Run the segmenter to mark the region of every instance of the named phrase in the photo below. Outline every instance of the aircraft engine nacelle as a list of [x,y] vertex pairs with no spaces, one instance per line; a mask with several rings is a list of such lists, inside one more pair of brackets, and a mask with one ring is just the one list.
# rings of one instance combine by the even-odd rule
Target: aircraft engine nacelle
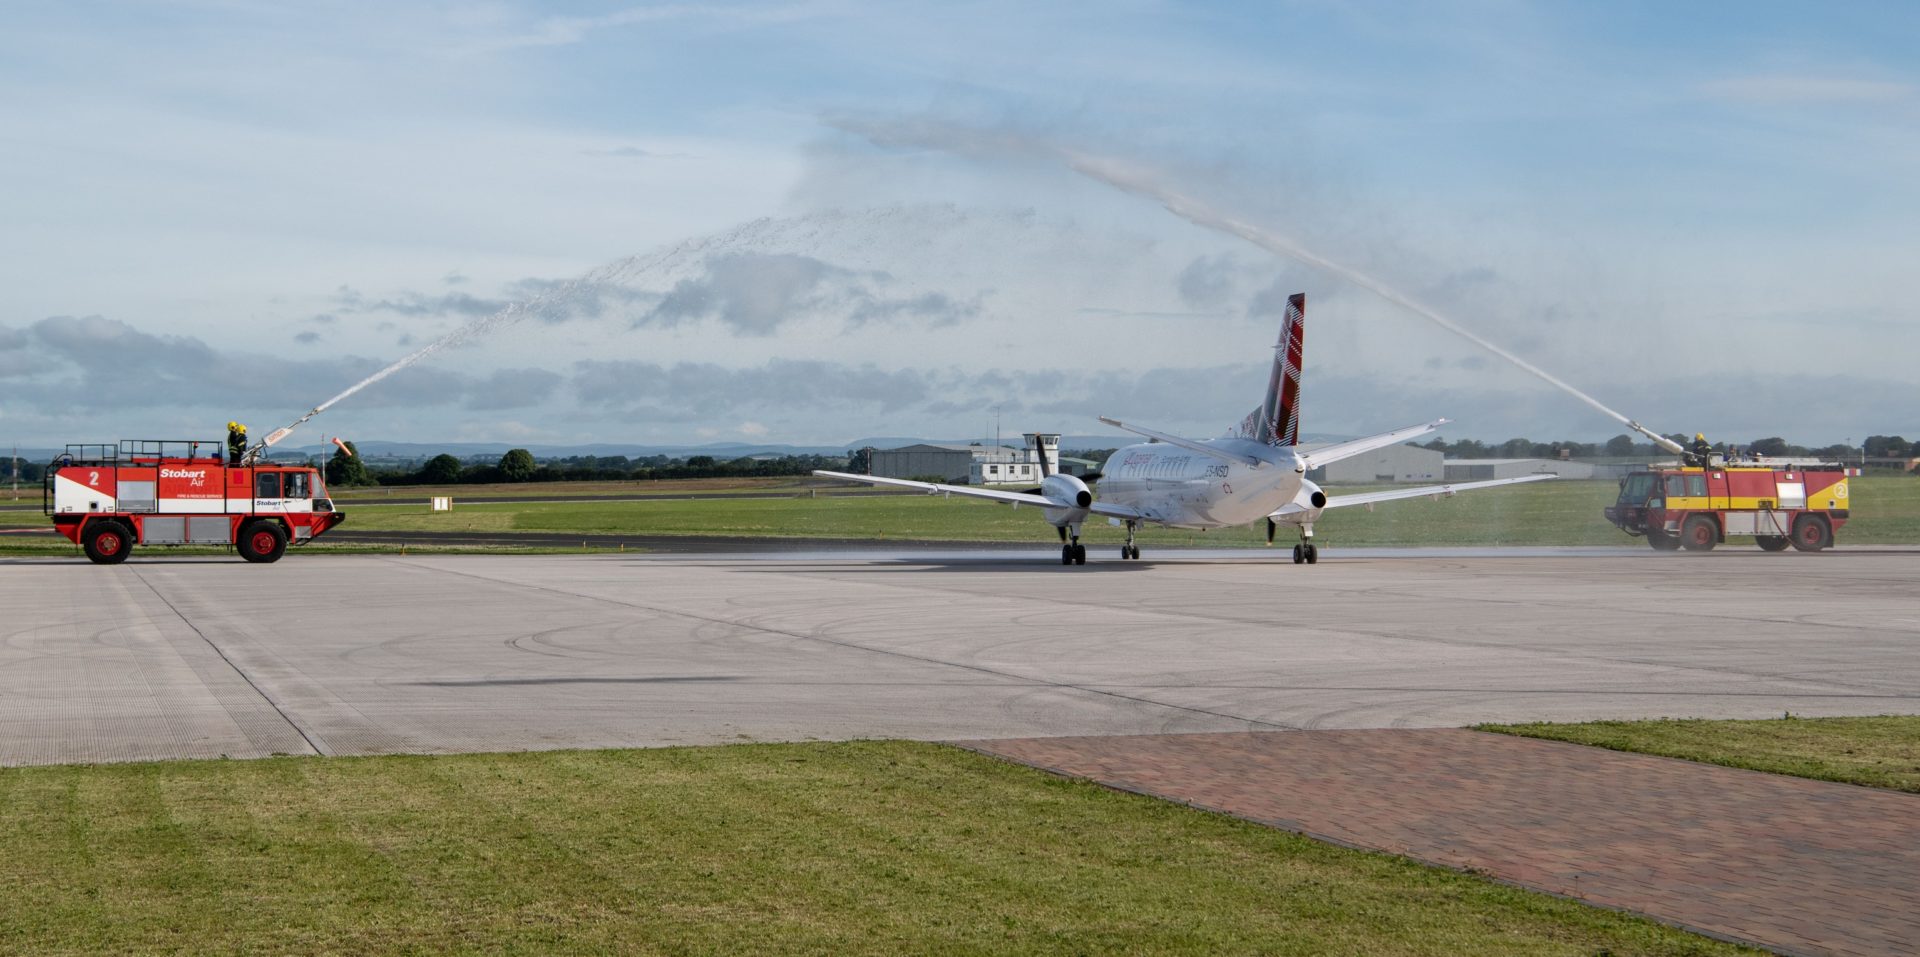
[[1303,480],[1300,489],[1292,503],[1296,508],[1283,515],[1273,516],[1273,521],[1300,526],[1312,525],[1320,516],[1327,502],[1327,498],[1323,491],[1313,482]]
[[1057,526],[1077,525],[1085,521],[1093,498],[1088,486],[1077,476],[1056,474],[1045,477],[1039,491],[1042,496],[1057,504],[1044,510],[1047,521]]

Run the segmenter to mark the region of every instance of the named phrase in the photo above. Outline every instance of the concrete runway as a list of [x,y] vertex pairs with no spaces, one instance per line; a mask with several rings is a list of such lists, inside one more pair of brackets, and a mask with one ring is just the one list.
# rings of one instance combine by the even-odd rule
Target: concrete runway
[[1842,549],[1816,556],[1738,551],[1666,555],[1630,550],[1330,552],[1318,566],[1292,566],[1284,552],[1149,552],[1147,562],[1121,562],[1101,550],[1087,567],[1060,567],[1056,551],[719,556],[293,556],[273,566],[231,560],[142,558],[107,568],[69,559],[0,559],[0,764],[312,753],[442,752],[873,737],[952,739],[1278,729],[1457,726],[1480,721],[1670,716],[1753,717],[1920,712],[1920,610],[1910,597],[1920,560],[1913,552]]

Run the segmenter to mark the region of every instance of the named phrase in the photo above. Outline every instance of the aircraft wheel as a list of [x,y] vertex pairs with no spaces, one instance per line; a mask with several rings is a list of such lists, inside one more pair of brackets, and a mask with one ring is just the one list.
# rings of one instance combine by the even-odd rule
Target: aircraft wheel
[[1309,543],[1304,546],[1305,554],[1305,560],[1307,564],[1317,564],[1318,556],[1317,549],[1317,545]]
[[1086,549],[1084,545],[1078,544],[1071,546],[1072,554],[1072,563],[1076,565],[1084,565],[1086,562]]
[[255,563],[271,563],[277,561],[284,553],[287,546],[286,533],[276,521],[257,521],[242,529],[236,544],[239,552],[245,560]]
[[83,550],[90,561],[99,564],[115,564],[125,561],[133,545],[132,537],[124,526],[115,521],[98,521],[89,525],[84,537]]
[[1789,547],[1791,541],[1785,536],[1760,536],[1755,539],[1759,547],[1764,551],[1773,552],[1783,551]]
[[1070,545],[1063,545],[1062,550],[1062,565],[1069,565],[1073,564],[1073,547]]
[[1830,527],[1817,516],[1803,514],[1796,519],[1792,527],[1792,546],[1797,550],[1809,552],[1822,550],[1832,545],[1832,535]]
[[1305,551],[1303,544],[1297,544],[1293,546],[1292,558],[1294,564],[1302,564],[1306,562]]
[[1139,560],[1141,556],[1140,550],[1137,545],[1130,546],[1131,555],[1130,556],[1132,560]]

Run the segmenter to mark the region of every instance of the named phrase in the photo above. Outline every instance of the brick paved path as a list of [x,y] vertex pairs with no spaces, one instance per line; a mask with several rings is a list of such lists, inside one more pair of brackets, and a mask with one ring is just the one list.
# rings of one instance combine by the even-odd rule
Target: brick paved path
[[1033,766],[1224,812],[1347,845],[1378,849],[1452,867],[1474,867],[1506,880],[1791,954],[1920,954],[1920,796],[1466,730],[1364,730],[1020,739],[962,742],[964,746]]

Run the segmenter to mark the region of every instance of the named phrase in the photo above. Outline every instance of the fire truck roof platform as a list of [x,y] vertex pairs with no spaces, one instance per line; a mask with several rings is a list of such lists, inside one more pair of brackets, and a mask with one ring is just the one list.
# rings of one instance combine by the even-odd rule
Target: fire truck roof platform
[[67,444],[63,453],[55,461],[59,464],[83,464],[104,465],[183,460],[222,460],[225,454],[225,444],[219,441],[187,440],[122,439],[116,444],[97,443]]

